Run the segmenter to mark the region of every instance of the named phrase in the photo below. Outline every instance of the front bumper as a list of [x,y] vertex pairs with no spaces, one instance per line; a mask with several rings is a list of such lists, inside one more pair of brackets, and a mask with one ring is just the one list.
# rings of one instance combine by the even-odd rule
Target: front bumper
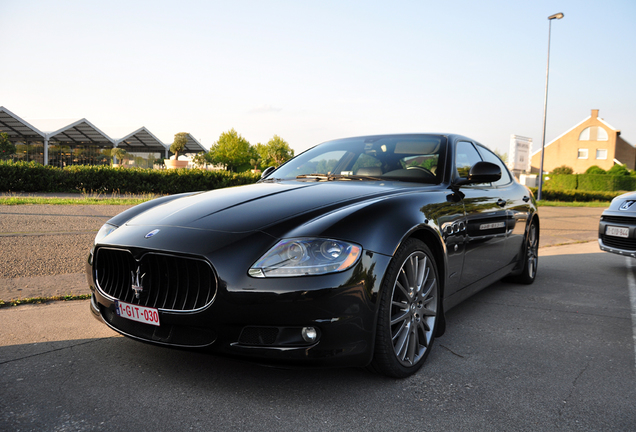
[[[377,307],[376,300],[381,278],[391,258],[380,254],[365,253],[354,268],[341,273],[319,276],[255,279],[244,274],[224,277],[225,272],[219,272],[218,294],[210,305],[198,311],[170,311],[159,309],[160,327],[128,320],[117,315],[115,300],[97,287],[92,266],[87,264],[87,277],[92,291],[91,310],[95,317],[123,335],[142,341],[166,346],[197,349],[254,359],[258,361],[325,366],[364,366],[371,361],[374,345]],[[316,329],[319,338],[314,342],[306,342],[302,336],[302,329],[307,327]]]
[[[627,216],[623,213],[615,211],[605,211],[601,217],[599,224],[598,239],[600,250],[612,253],[636,258],[636,217]],[[628,237],[620,237],[607,235],[607,228],[611,226],[612,227],[626,228],[628,231]]]

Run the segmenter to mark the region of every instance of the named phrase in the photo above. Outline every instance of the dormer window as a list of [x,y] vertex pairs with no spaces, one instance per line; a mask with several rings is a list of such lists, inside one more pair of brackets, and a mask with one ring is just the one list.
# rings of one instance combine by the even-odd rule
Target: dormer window
[[597,126],[592,126],[585,129],[580,133],[579,137],[579,141],[608,141],[608,135],[606,130],[601,127]]

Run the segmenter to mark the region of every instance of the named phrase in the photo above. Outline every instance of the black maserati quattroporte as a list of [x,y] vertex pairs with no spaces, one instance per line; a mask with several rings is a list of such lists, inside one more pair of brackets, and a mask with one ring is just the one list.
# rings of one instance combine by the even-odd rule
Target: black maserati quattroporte
[[266,169],[260,181],[252,185],[162,197],[131,208],[108,221],[98,233],[88,259],[87,276],[92,291],[91,310],[96,317],[121,334],[139,340],[172,347],[195,348],[267,362],[329,366],[365,366],[391,377],[405,377],[420,369],[436,338],[444,334],[446,310],[503,277],[525,284],[534,282],[538,265],[539,221],[535,201],[529,189],[517,183],[500,159],[487,148],[466,137],[449,134],[404,134],[360,137],[336,140],[317,145],[277,168]]

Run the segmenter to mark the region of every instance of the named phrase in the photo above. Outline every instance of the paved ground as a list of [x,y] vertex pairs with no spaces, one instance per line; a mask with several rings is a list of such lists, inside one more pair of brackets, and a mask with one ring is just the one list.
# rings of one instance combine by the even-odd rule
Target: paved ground
[[107,205],[0,205],[0,300],[36,297],[47,297],[57,295],[89,293],[83,270],[84,264],[95,235],[104,222],[131,206]]
[[358,369],[285,369],[264,367],[227,358],[148,345],[120,336],[90,316],[89,301],[59,302],[0,309],[0,430],[5,431],[241,431],[416,431],[633,431],[636,420],[633,330],[628,287],[633,288],[634,272],[631,258],[601,252],[594,242],[542,248],[537,282],[529,286],[497,282],[449,312],[447,333],[436,341],[422,371],[404,380],[387,379]]
[[[89,294],[84,272],[84,264],[96,232],[109,218],[130,207],[94,205],[83,206],[65,205],[18,205],[14,206],[0,205],[0,291],[0,299],[5,301],[22,298],[43,297],[70,294]],[[597,237],[598,221],[603,209],[598,208],[542,207],[539,211],[541,222],[541,247],[590,241],[595,241]]]

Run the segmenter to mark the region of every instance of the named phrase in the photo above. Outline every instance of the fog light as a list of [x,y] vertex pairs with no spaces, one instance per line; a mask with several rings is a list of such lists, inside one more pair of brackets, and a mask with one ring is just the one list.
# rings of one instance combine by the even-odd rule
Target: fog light
[[309,343],[314,342],[317,340],[317,332],[315,328],[313,327],[303,327],[301,333],[304,340]]

